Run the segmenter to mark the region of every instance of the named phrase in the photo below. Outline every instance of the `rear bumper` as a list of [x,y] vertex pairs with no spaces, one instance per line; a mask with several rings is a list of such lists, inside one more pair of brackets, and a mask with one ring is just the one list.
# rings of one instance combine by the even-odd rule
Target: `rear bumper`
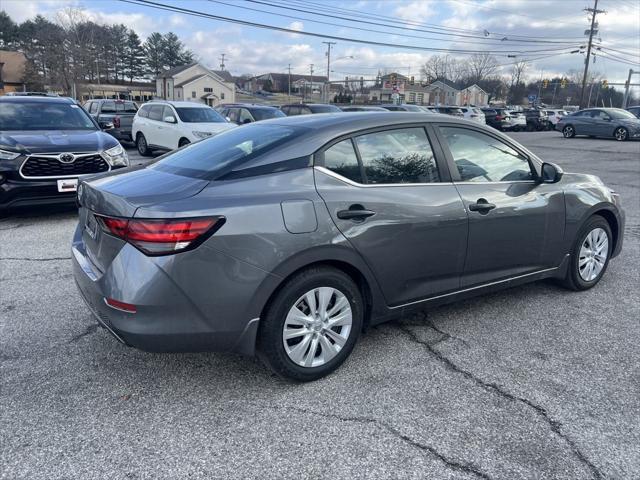
[[132,134],[131,127],[128,128],[125,127],[121,128],[113,128],[105,132],[111,135],[120,141],[132,141]]
[[[186,289],[180,278],[174,280],[173,275],[180,277],[185,273],[174,269],[175,257],[148,257],[126,243],[105,272],[101,272],[91,261],[82,241],[83,232],[80,226],[76,231],[72,248],[73,275],[82,297],[97,321],[106,328],[120,341],[129,346],[152,352],[199,352],[208,351],[233,352],[253,356],[259,319],[247,317],[245,307],[254,291],[249,284],[241,291],[237,291],[237,286],[216,271],[215,254],[210,254],[210,261],[203,266],[209,270],[209,280],[201,279],[193,289]],[[106,304],[106,297],[136,305],[137,313],[129,313],[112,308]],[[247,283],[246,265],[242,264],[227,271],[244,273],[239,281]],[[192,258],[187,261],[187,268],[197,277],[198,271],[197,259]],[[251,275],[258,283],[266,274],[254,270]],[[207,299],[198,293],[206,288]],[[227,257],[227,263],[237,261]]]

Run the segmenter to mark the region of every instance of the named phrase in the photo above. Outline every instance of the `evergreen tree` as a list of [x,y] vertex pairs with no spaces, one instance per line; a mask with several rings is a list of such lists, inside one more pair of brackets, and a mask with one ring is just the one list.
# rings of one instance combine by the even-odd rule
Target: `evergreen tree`
[[137,34],[133,30],[129,30],[127,36],[125,45],[124,62],[124,67],[123,76],[129,79],[129,83],[132,83],[134,78],[140,78],[146,72],[145,55],[145,51]]
[[0,48],[5,49],[15,49],[17,45],[18,35],[18,27],[16,23],[10,18],[6,12],[0,10]]
[[148,68],[147,72],[153,76],[156,77],[162,72],[164,63],[164,40],[162,35],[157,32],[153,32],[146,40],[143,46],[146,58],[146,64]]

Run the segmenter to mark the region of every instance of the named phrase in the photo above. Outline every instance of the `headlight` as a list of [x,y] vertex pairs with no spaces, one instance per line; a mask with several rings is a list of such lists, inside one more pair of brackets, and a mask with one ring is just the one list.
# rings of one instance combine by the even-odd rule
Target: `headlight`
[[2,150],[0,150],[0,160],[12,160],[20,156],[20,153],[13,152]]
[[213,135],[214,134],[210,132],[196,131],[192,131],[192,134],[196,137],[203,139],[203,138],[207,138]]
[[116,146],[104,151],[104,157],[110,165],[114,167],[123,166],[128,166],[128,156],[126,152],[122,146],[120,144],[116,145]]

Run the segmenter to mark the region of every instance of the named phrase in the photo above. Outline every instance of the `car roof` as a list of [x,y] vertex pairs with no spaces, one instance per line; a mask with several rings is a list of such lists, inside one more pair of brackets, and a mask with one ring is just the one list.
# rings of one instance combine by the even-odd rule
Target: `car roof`
[[38,96],[8,96],[0,96],[0,102],[15,103],[53,103],[76,104],[75,100],[69,97],[60,97]]
[[144,105],[170,105],[175,107],[184,108],[198,108],[209,107],[205,104],[196,102],[182,101],[153,100]]

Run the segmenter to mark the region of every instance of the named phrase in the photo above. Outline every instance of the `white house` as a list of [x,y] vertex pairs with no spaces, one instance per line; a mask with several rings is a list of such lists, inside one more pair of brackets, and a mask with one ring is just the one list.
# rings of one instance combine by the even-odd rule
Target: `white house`
[[474,84],[460,91],[460,99],[461,105],[471,105],[482,106],[488,104],[488,93],[486,92],[476,84]]
[[164,72],[156,78],[156,96],[165,100],[190,101],[204,103],[210,106],[215,106],[222,103],[235,103],[235,85],[233,81],[228,81],[226,72],[218,72],[210,69],[199,63],[194,63],[187,65],[175,67]]
[[433,105],[460,105],[460,91],[452,85],[440,80],[432,82],[428,87],[426,87],[429,92],[429,103]]

